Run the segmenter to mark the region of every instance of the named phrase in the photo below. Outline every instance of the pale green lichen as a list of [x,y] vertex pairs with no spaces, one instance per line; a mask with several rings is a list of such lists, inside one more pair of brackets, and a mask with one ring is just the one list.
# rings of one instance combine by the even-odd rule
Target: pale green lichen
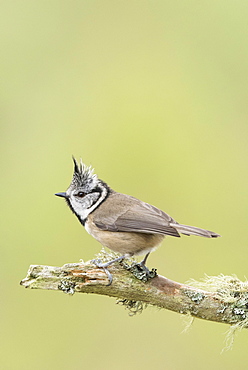
[[205,290],[209,292],[216,292],[217,294],[224,302],[229,303],[235,302],[244,295],[247,299],[248,291],[248,282],[246,279],[244,282],[238,279],[236,275],[228,276],[221,274],[217,276],[209,276],[205,275],[205,276],[201,281],[197,281],[191,278],[186,284]]
[[198,305],[199,304],[200,304],[205,297],[204,293],[202,292],[197,292],[189,290],[187,290],[184,292],[186,296],[190,298],[192,302]]
[[62,291],[67,294],[72,295],[75,293],[75,285],[76,285],[75,283],[70,281],[70,280],[63,279],[58,286],[58,289]]
[[182,333],[190,332],[188,331],[191,329],[195,318],[190,314],[190,312],[186,313],[185,315],[181,315],[183,322],[184,330],[183,328]]
[[[206,291],[216,293],[216,297],[220,298],[223,302],[220,307],[217,313],[224,314],[224,313],[227,308],[231,308],[231,316],[228,321],[233,321],[234,323],[227,332],[225,342],[225,346],[223,350],[227,350],[231,349],[234,341],[234,336],[236,332],[244,328],[248,328],[248,280],[242,281],[235,275],[227,276],[222,274],[217,276],[205,276],[201,281],[197,281],[192,279],[186,283],[187,284]],[[227,318],[223,315],[223,321],[227,321]]]
[[237,333],[243,329],[248,327],[248,318],[246,318],[246,319],[242,321],[230,326],[226,333],[225,341],[225,345],[222,351],[223,352],[232,349],[236,333]]

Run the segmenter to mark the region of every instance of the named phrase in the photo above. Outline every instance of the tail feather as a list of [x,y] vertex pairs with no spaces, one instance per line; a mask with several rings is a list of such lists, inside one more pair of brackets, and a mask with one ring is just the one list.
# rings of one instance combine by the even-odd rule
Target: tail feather
[[193,235],[211,238],[215,238],[220,237],[220,235],[214,232],[196,227],[192,226],[185,225],[179,224],[170,224],[170,226],[174,227],[178,232],[187,235]]

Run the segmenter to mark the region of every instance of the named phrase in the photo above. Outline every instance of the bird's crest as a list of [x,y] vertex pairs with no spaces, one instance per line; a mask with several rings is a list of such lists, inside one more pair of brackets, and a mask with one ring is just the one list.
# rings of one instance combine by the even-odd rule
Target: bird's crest
[[74,171],[72,181],[70,187],[71,188],[76,188],[81,187],[85,188],[86,192],[92,189],[96,184],[98,179],[96,174],[94,174],[94,170],[91,166],[87,166],[83,163],[81,159],[79,164],[73,156],[74,167]]

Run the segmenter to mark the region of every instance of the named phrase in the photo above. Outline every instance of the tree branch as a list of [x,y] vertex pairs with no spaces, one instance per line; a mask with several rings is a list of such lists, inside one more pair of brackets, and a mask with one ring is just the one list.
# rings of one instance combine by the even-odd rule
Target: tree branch
[[212,321],[230,324],[242,328],[248,328],[248,282],[243,282],[234,276],[226,276],[222,275],[215,277],[206,277],[204,282],[200,283],[192,280],[190,286],[178,283],[159,275],[152,279],[146,282],[139,280],[120,263],[115,263],[108,268],[113,276],[113,283],[107,287],[109,281],[105,272],[89,262],[68,263],[61,267],[57,267],[37,265],[31,265],[28,271],[26,278],[21,281],[21,285],[27,288],[36,289],[59,290],[69,294],[80,293],[91,293],[110,296],[119,298],[121,303],[132,310],[137,310],[147,304],[165,308],[183,314],[189,314],[194,317]]

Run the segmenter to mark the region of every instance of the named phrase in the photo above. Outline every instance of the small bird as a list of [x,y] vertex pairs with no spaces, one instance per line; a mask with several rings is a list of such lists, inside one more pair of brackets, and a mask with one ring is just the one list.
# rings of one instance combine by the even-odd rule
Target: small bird
[[72,211],[77,217],[88,233],[106,247],[121,254],[121,256],[105,263],[94,260],[95,264],[99,267],[104,269],[108,275],[111,285],[112,281],[112,277],[107,267],[113,263],[135,255],[146,255],[140,264],[148,274],[150,272],[145,265],[150,252],[154,251],[161,243],[166,235],[180,237],[180,233],[186,235],[193,235],[211,238],[218,238],[220,235],[214,232],[196,227],[180,224],[167,214],[154,206],[144,202],[134,197],[117,192],[111,189],[108,184],[98,178],[91,167],[88,167],[81,161],[79,165],[73,156],[74,166],[74,171],[72,181],[66,192],[58,193],[54,195],[65,198],[66,202]]

